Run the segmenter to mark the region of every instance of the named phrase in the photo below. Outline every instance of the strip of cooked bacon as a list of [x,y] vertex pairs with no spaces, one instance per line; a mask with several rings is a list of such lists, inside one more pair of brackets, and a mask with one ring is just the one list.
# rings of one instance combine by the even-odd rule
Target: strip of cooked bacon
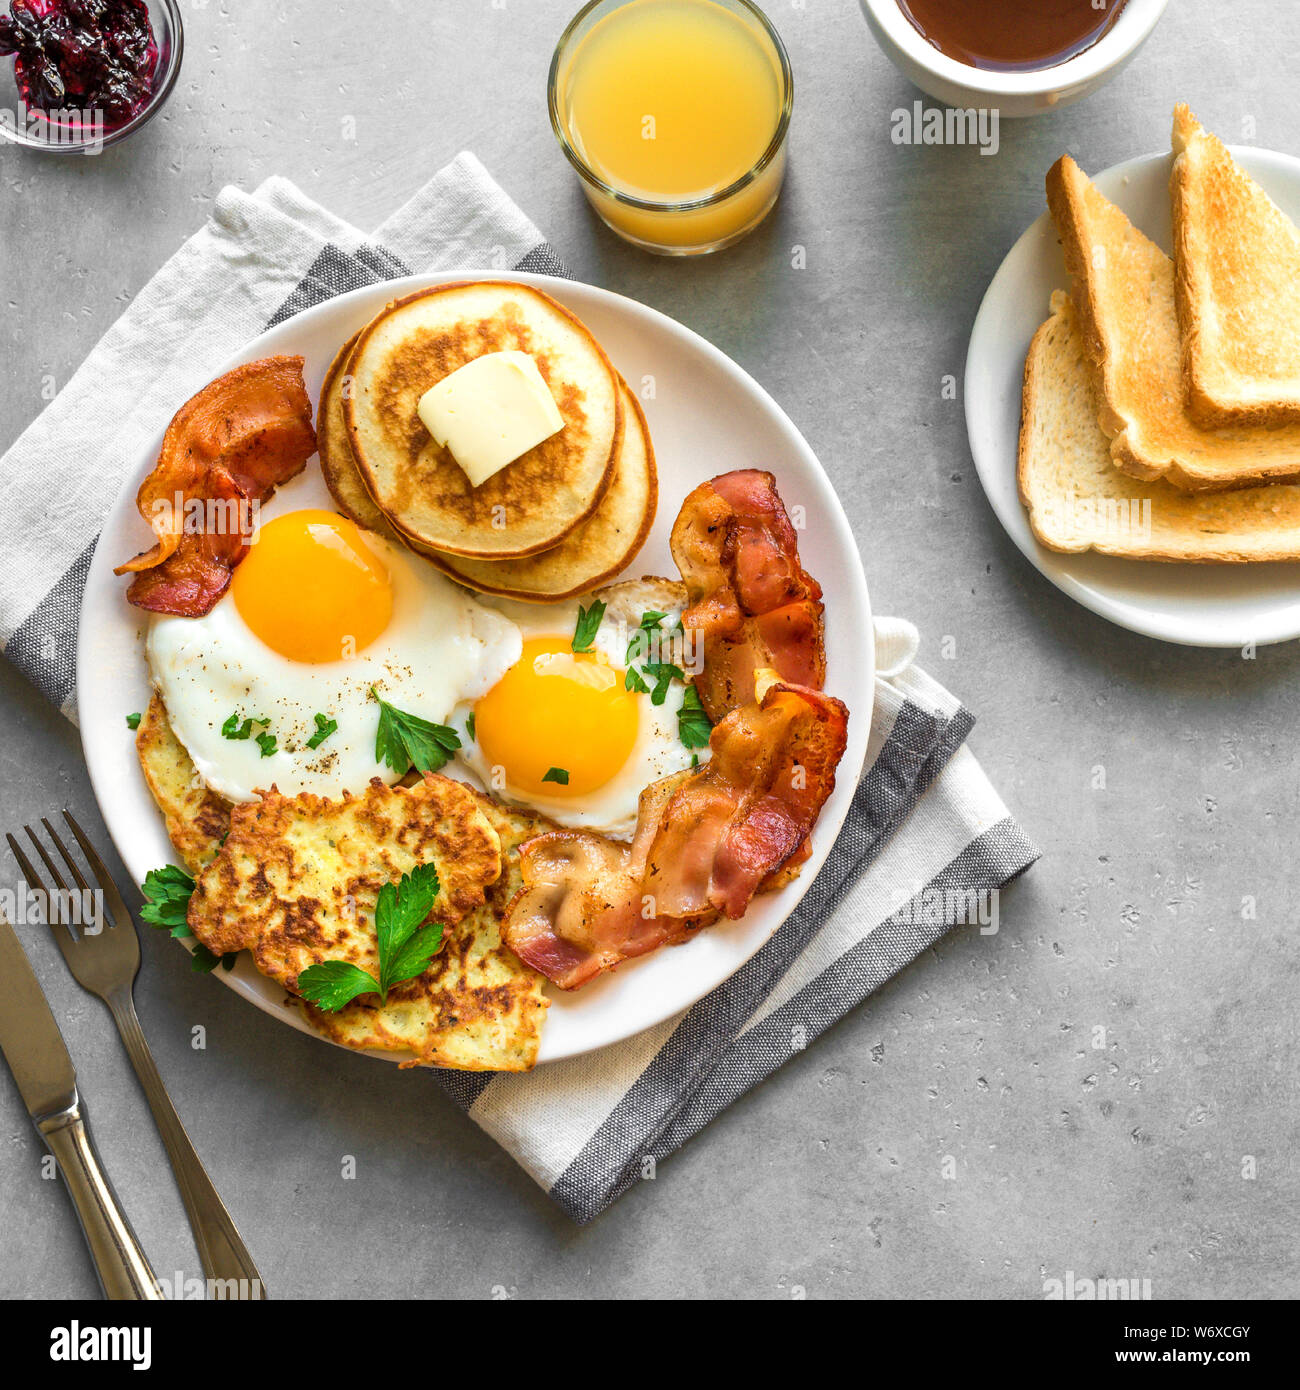
[[696,920],[675,920],[658,915],[641,888],[646,857],[661,820],[663,809],[690,772],[679,772],[648,786],[640,795],[637,830],[631,846],[588,831],[553,831],[533,838],[520,848],[520,869],[525,884],[508,905],[502,936],[517,956],[563,989],[575,989],[623,961],[686,939],[691,931],[718,918],[716,910]]
[[752,897],[790,861],[805,857],[807,837],[835,783],[835,770],[846,746],[848,712],[841,702],[818,691],[785,683],[770,669],[757,674],[757,699],[725,716],[713,729],[710,760],[697,771],[676,774],[645,789],[639,805],[637,831],[630,847],[582,830],[549,832],[523,844],[519,857],[524,886],[509,904],[502,934],[514,953],[561,988],[574,989],[628,959],[683,940],[721,916],[742,917]]
[[782,681],[771,670],[758,673],[758,700],[731,712],[717,725],[710,739],[710,761],[678,789],[662,812],[659,829],[647,856],[644,885],[655,896],[659,912],[678,918],[716,907],[732,920],[742,916],[762,881],[800,850],[835,782],[835,770],[846,746],[848,710],[838,699]]
[[136,494],[138,510],[157,536],[155,546],[114,570],[135,575],[128,591],[128,602],[151,611],[193,617],[207,614],[229,586],[231,573],[246,552],[253,509],[270,498],[276,488],[300,472],[316,447],[311,404],[304,385],[301,356],[277,356],[243,365],[212,382],[180,408],[167,429],[158,461]]
[[822,690],[826,674],[822,588],[800,565],[796,533],[775,486],[772,473],[739,469],[698,486],[685,500],[670,536],[671,551],[686,584],[690,605],[682,616],[683,627],[704,641],[703,671],[694,678],[703,706],[713,722],[753,699],[756,670],[773,669],[789,683]]
[[[229,585],[232,571],[244,555],[248,543],[243,526],[237,521],[210,528],[196,529],[186,535],[165,561],[137,572],[128,589],[128,601],[139,608],[163,613],[197,617],[210,612]],[[237,519],[244,515],[250,500],[229,476],[219,470],[205,482],[210,495],[204,500],[205,510]]]

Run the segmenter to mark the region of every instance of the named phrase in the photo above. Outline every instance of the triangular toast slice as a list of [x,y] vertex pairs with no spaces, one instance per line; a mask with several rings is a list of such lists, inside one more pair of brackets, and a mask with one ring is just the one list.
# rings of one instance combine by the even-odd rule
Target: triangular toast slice
[[1047,177],[1047,197],[1074,283],[1074,297],[1098,400],[1101,426],[1111,441],[1111,457],[1118,468],[1138,478],[1162,478],[1185,490],[1236,488],[1300,477],[1300,426],[1203,429],[1190,418],[1185,405],[1172,261],[1101,194],[1068,155],[1055,164]]
[[1221,141],[1201,127],[1186,105],[1179,104],[1174,113],[1171,185],[1177,306],[1182,340],[1182,364],[1189,414],[1204,426],[1300,422],[1300,230],[1238,165]]
[[1158,480],[1143,482],[1120,472],[1112,466],[1109,442],[1100,427],[1082,333],[1070,298],[1058,290],[1052,297],[1052,315],[1035,333],[1025,364],[1018,471],[1019,492],[1036,538],[1047,548],[1069,552],[1093,551],[1136,559],[1217,562],[1300,559],[1300,486],[1277,485],[1220,492],[1186,493]]

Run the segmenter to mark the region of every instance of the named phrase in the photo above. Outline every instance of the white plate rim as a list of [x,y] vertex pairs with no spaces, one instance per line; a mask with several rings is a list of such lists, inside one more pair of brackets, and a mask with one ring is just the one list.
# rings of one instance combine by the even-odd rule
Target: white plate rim
[[[586,300],[655,327],[681,350],[699,354],[736,385],[776,432],[787,453],[785,465],[756,460],[750,466],[773,467],[781,484],[781,468],[795,460],[821,511],[817,521],[834,535],[837,559],[846,561],[828,605],[828,630],[834,612],[848,613],[860,642],[852,680],[830,688],[850,706],[849,744],[837,774],[836,787],[819,820],[813,853],[798,880],[753,906],[740,922],[720,924],[692,942],[629,964],[565,1000],[592,998],[598,988],[632,991],[622,984],[658,960],[678,957],[725,935],[727,968],[702,971],[696,981],[649,1008],[627,1009],[627,1027],[546,1045],[557,1013],[555,991],[541,1043],[539,1065],[581,1055],[629,1039],[690,1007],[737,972],[781,926],[805,895],[840,832],[865,762],[874,694],[875,659],[871,607],[857,540],[824,468],[789,417],[761,385],[716,346],[675,319],[624,295],[582,282],[533,273],[461,268],[410,276],[359,288],[311,307],[256,336],[211,375],[213,379],[236,366],[276,352],[302,351],[284,344],[309,333],[317,323],[354,310],[358,328],[387,301],[429,286],[479,278],[516,282],[541,288],[579,315],[592,312],[569,302]],[[120,710],[104,699],[102,645],[108,633],[86,617],[114,612],[113,596],[124,610],[120,581],[112,576],[114,531],[131,518],[134,541],[141,539],[134,499],[139,480],[153,463],[163,436],[160,429],[125,474],[123,485],[106,518],[86,580],[77,645],[77,687],[82,745],[94,794],[117,851],[137,882],[151,866],[175,860],[138,768]],[[233,972],[214,971],[224,984],[271,1016],[319,1041],[329,1042],[284,1004],[285,994],[259,975],[245,955]],[[113,779],[121,774],[124,736],[138,785],[131,794],[143,792],[166,857],[142,856],[135,833],[140,827],[120,815]],[[333,334],[318,358],[326,366],[344,336]],[[663,493],[664,473],[661,460],[660,517],[681,501]],[[363,1054],[390,1062],[402,1059],[394,1054],[372,1050]],[[710,467],[701,469],[697,482],[723,470]],[[133,652],[142,669],[138,639]],[[638,572],[639,556],[628,572]]]
[[[1007,343],[999,325],[1010,301],[1026,301],[1025,278],[1034,273],[1033,261],[1044,255],[1061,257],[1049,213],[1044,211],[1013,244],[986,289],[972,328],[965,365],[964,404],[970,452],[989,505],[1015,546],[1048,581],[1085,608],[1125,629],[1177,645],[1223,649],[1279,643],[1300,637],[1300,568],[1289,562],[1268,562],[1239,567],[1128,560],[1085,552],[1078,554],[1051,551],[1035,539],[1014,484],[1020,384],[1030,337]],[[1222,618],[1196,610],[1196,594],[1189,595],[1182,613],[1160,613],[1112,592],[1096,577],[1111,567],[1122,567],[1130,579],[1136,567],[1159,572],[1193,571],[1188,584],[1205,571],[1251,570],[1263,579],[1283,568],[1295,577],[1295,600],[1288,606],[1270,605],[1264,617],[1229,631]],[[1119,163],[1091,177],[1104,194],[1128,214],[1136,180],[1158,178],[1167,186],[1172,153],[1161,151]],[[1254,147],[1228,147],[1239,162],[1273,197],[1279,185],[1300,202],[1300,157]],[[1006,414],[999,411],[1013,362],[1017,408],[1016,432],[1008,436]],[[1047,293],[1033,302],[1034,329],[1048,316]],[[1062,265],[1054,277],[1053,288],[1070,289]]]

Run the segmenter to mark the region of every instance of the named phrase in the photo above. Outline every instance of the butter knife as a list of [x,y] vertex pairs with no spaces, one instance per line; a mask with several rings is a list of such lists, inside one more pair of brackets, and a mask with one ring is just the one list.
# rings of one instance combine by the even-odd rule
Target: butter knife
[[151,1267],[102,1169],[81,1109],[73,1063],[43,993],[11,924],[0,912],[0,1047],[37,1130],[53,1155],[73,1201],[105,1296],[117,1300],[161,1300],[163,1296]]

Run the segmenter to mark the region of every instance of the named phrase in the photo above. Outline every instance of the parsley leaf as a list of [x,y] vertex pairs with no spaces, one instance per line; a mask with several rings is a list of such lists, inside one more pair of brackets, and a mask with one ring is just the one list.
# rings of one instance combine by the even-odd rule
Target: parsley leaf
[[372,686],[370,693],[380,706],[380,718],[375,747],[375,758],[404,775],[413,765],[420,772],[435,772],[445,765],[453,753],[462,746],[455,729],[442,725],[438,725],[412,714],[399,710],[380,697]]
[[315,750],[338,729],[337,721],[327,718],[324,714],[316,713],[314,717],[317,732],[305,742],[308,749]]
[[656,610],[647,610],[642,616],[637,630],[633,632],[629,640],[625,656],[625,666],[645,661],[650,652],[650,634],[658,629],[667,614]]
[[134,731],[138,729],[142,718],[141,712],[126,714],[126,723],[129,729]]
[[332,960],[309,966],[298,975],[298,991],[302,997],[328,1012],[337,1011],[359,995],[377,991],[377,983],[370,974],[354,964],[338,960]]
[[197,943],[191,956],[191,969],[198,973],[210,973],[219,965],[227,972],[232,969],[238,957],[238,952],[231,952],[218,956],[201,943]]
[[149,871],[141,888],[147,902],[139,914],[141,919],[152,926],[165,930],[175,939],[192,935],[187,923],[187,913],[190,897],[195,887],[195,879],[176,865],[167,865],[162,868]]
[[626,670],[624,684],[625,690],[645,694],[650,693],[650,688],[635,667],[629,664]]
[[606,603],[596,600],[588,607],[579,606],[579,615],[571,647],[574,653],[590,652],[596,634],[600,627],[606,608]]
[[651,696],[652,705],[658,706],[664,703],[669,686],[673,680],[685,681],[685,672],[679,667],[670,663],[656,662],[658,663],[647,663],[644,668],[645,672],[657,681]]
[[569,783],[569,772],[565,769],[554,767],[550,767],[541,780],[544,782],[551,782],[567,786]]
[[[260,717],[245,718],[241,724],[239,715],[237,711],[230,715],[222,725],[221,732],[224,738],[234,741],[241,741],[249,739],[255,726],[265,729],[270,726],[270,718]],[[259,736],[259,745],[261,740]]]
[[703,708],[697,689],[694,685],[689,685],[685,692],[682,706],[678,716],[679,738],[685,747],[693,749],[704,747],[708,745],[712,729],[711,723]]
[[[174,864],[147,872],[142,890],[147,900],[139,915],[142,920],[153,926],[168,931],[172,938],[190,938],[192,934],[186,920],[188,905],[196,883],[189,874]],[[218,956],[202,943],[195,942],[191,957],[191,968],[198,973],[210,973],[218,964],[226,971],[232,970],[239,953],[231,952]]]
[[472,742],[476,741],[476,718],[474,710],[469,712],[466,721],[466,732],[468,739]]
[[380,890],[374,915],[379,963],[379,979],[350,962],[334,960],[311,965],[298,975],[298,994],[327,1011],[336,1011],[361,994],[377,992],[385,1003],[389,987],[422,974],[441,945],[444,928],[440,922],[422,926],[431,911],[439,890],[438,874],[434,864],[422,864],[403,876],[397,884],[388,883]]
[[390,977],[392,963],[431,911],[439,889],[439,877],[434,864],[422,864],[403,876],[399,884],[387,883],[379,892],[375,915],[375,922],[379,957],[381,994],[385,993],[389,984],[394,982]]
[[256,735],[256,741],[260,750],[260,754],[263,758],[273,755],[277,750],[277,743],[276,736],[268,732]]
[[435,923],[421,929],[411,936],[390,960],[387,972],[386,985],[391,986],[419,976],[427,969],[432,958],[440,948],[444,929],[442,923]]

